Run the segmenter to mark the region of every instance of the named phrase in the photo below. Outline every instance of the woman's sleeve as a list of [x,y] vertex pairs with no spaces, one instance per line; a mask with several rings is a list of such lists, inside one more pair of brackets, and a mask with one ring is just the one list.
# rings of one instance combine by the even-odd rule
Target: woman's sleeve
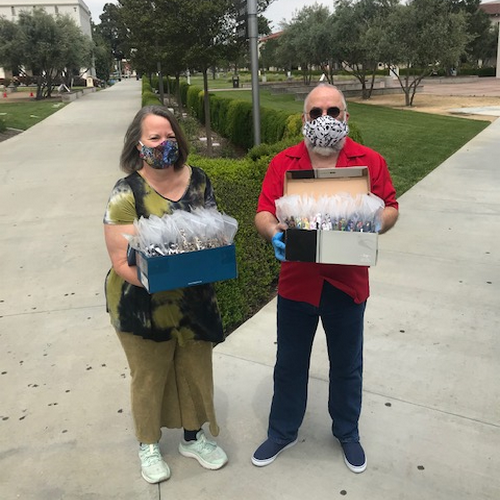
[[124,179],[120,179],[115,185],[108,200],[103,220],[104,224],[121,225],[128,224],[132,224],[137,217],[134,196],[132,190],[129,185]]

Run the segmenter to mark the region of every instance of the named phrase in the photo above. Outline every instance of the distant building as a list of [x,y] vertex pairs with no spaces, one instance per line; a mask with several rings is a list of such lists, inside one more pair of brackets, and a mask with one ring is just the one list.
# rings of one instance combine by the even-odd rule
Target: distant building
[[[480,4],[479,8],[489,15],[492,19],[492,22],[498,22],[499,19],[500,21],[500,1],[498,1],[494,2],[484,3]],[[496,17],[497,21],[493,21]]]
[[[489,15],[490,19],[493,24],[499,24],[500,29],[500,1],[491,2],[485,3],[480,4],[479,8]],[[497,78],[500,78],[500,32],[498,38],[497,52],[496,75]]]
[[[91,21],[91,12],[83,0],[23,0],[0,0],[0,16],[10,21],[17,22],[20,11],[30,11],[36,8],[42,8],[47,13],[55,16],[60,15],[69,15],[84,34],[92,38]],[[13,75],[6,75],[2,67],[0,69],[0,78],[11,77]],[[92,67],[84,76],[95,76],[95,71]]]

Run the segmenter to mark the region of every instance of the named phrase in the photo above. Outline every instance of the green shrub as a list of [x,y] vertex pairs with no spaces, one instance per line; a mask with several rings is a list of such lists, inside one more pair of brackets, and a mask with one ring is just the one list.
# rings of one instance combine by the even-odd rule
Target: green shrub
[[[203,109],[203,91],[200,87],[194,86],[190,86],[187,92],[186,105],[190,113],[203,123],[204,122],[203,117],[204,116]],[[200,99],[201,101],[201,107],[200,104]]]
[[292,137],[286,138],[278,142],[272,144],[264,143],[253,147],[247,152],[247,157],[253,161],[265,160],[269,162],[271,158],[278,154],[280,152],[289,147],[293,146],[297,144],[302,140],[301,136]]
[[233,100],[229,104],[227,110],[225,133],[220,132],[234,144],[248,150],[252,145],[254,141],[253,137],[252,116],[252,104],[245,101]]
[[159,95],[154,93],[148,78],[144,75],[142,78],[142,106],[150,105],[161,104],[161,101]]
[[269,244],[259,236],[254,225],[254,216],[263,178],[268,165],[267,159],[255,162],[249,160],[213,159],[192,156],[189,163],[204,168],[211,180],[215,191],[219,209],[238,220],[239,227],[235,240],[238,270],[238,279],[221,282],[216,285],[218,299],[225,328],[228,332],[253,315],[269,298],[274,289],[279,270],[279,265]]
[[349,137],[355,141],[361,144],[365,144],[364,143],[361,132],[359,128],[355,122],[351,121],[349,121]]
[[155,105],[161,104],[160,96],[156,94],[151,91],[144,91],[142,94],[142,106],[151,105]]
[[476,75],[480,77],[494,77],[496,74],[496,68],[494,67],[471,68],[466,68],[462,67],[458,70],[459,75]]
[[286,126],[285,130],[284,137],[292,137],[301,136],[303,124],[302,119],[302,113],[297,113],[288,116],[286,120]]
[[281,110],[277,110],[270,108],[261,108],[260,116],[261,130],[261,142],[273,143],[282,139],[286,130],[286,124],[289,114],[288,112]]
[[6,123],[5,123],[4,119],[0,118],[0,133],[5,132],[7,129]]

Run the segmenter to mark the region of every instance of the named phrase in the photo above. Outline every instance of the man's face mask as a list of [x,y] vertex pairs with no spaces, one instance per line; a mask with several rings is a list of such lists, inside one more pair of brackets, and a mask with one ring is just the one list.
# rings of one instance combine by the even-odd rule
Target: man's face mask
[[179,158],[179,149],[177,141],[173,140],[166,140],[157,146],[151,147],[145,146],[140,140],[139,142],[141,146],[140,157],[142,159],[153,168],[158,169],[162,169],[167,168],[175,164]]
[[349,130],[347,122],[338,120],[328,115],[323,115],[313,120],[305,122],[303,129],[303,134],[313,147],[326,148],[332,148],[348,135]]

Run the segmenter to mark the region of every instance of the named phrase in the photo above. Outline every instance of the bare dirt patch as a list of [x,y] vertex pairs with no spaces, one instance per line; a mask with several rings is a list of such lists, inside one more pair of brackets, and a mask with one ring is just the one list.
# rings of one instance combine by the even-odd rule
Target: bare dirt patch
[[421,112],[458,117],[462,118],[488,121],[492,122],[499,118],[495,116],[483,115],[456,114],[449,111],[452,109],[500,106],[500,96],[491,96],[441,95],[421,93],[417,93],[414,99],[414,105],[410,107],[405,106],[405,98],[403,94],[395,94],[379,96],[375,96],[367,100],[359,98],[354,98],[348,99],[354,102],[359,102],[364,104],[377,105],[416,112]]

